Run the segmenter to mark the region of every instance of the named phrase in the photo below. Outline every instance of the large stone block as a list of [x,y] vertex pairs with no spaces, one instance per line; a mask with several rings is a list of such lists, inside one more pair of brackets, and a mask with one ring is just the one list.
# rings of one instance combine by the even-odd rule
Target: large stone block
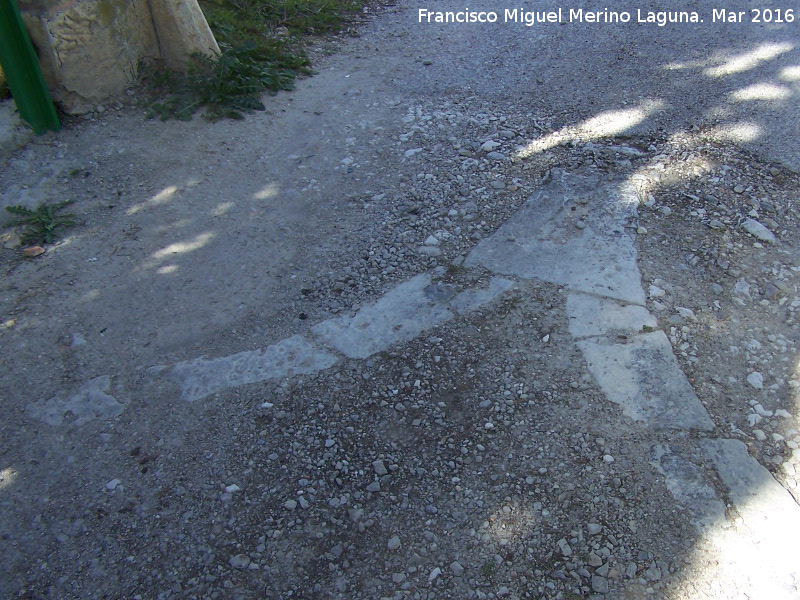
[[19,4],[22,16],[38,54],[43,73],[54,99],[68,112],[83,112],[104,99],[121,94],[135,81],[141,59],[162,59],[169,68],[184,68],[192,52],[209,53],[218,52],[219,48],[196,0],[75,0],[64,2],[49,0],[24,0]]
[[196,0],[150,0],[150,6],[153,16],[161,56],[167,67],[175,69],[184,68],[192,54],[210,54],[219,53],[220,49]]

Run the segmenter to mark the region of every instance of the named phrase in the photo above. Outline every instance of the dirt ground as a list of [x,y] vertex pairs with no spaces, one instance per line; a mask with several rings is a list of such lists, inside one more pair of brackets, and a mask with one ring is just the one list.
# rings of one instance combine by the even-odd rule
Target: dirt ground
[[[432,272],[440,283],[459,291],[487,283],[493,273],[461,265],[466,255],[510,218],[556,169],[637,185],[641,199],[633,235],[647,304],[720,436],[738,440],[799,503],[797,370],[800,177],[777,132],[791,107],[764,111],[761,137],[747,141],[720,132],[737,118],[738,104],[727,111],[711,87],[675,109],[690,77],[680,70],[662,90],[667,111],[626,126],[607,127],[610,109],[647,111],[659,87],[648,78],[635,93],[616,84],[639,77],[651,32],[606,28],[581,42],[600,50],[594,69],[614,59],[618,81],[593,80],[591,65],[552,67],[567,30],[424,30],[415,22],[416,6],[400,2],[373,15],[358,35],[320,44],[316,74],[293,91],[265,99],[268,110],[239,121],[148,122],[138,107],[112,104],[11,154],[0,171],[3,205],[69,199],[80,223],[36,258],[25,258],[10,229],[0,248],[0,596],[6,598],[719,598],[743,598],[750,589],[730,574],[717,546],[701,535],[653,462],[654,447],[667,446],[690,455],[704,432],[651,431],[605,398],[568,330],[564,285],[520,279],[499,299],[362,360],[345,357],[328,370],[233,387],[189,403],[162,371],[177,363],[262,349],[368,305],[416,274]],[[673,63],[703,55],[724,66],[753,45],[727,46],[729,31],[712,48],[675,46]],[[791,67],[797,55],[788,49],[759,59],[774,74]],[[743,229],[748,219],[761,223],[775,239],[760,239]],[[779,45],[785,30],[764,31]]]

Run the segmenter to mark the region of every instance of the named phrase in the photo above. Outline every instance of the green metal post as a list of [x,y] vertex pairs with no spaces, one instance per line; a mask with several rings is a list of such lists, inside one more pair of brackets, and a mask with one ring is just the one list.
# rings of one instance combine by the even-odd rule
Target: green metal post
[[21,117],[31,126],[38,136],[48,130],[59,131],[60,124],[50,95],[43,78],[37,57],[24,25],[15,0],[0,0],[0,64],[6,77],[11,93]]

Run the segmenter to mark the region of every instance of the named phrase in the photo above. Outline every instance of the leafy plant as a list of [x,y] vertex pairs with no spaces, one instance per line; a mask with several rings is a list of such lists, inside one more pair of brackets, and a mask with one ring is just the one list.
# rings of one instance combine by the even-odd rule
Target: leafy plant
[[159,116],[164,120],[172,117],[182,120],[189,120],[194,112],[201,106],[208,107],[204,117],[214,120],[224,117],[241,119],[244,111],[265,110],[259,96],[264,92],[292,88],[294,75],[290,70],[262,60],[256,43],[246,43],[234,48],[227,47],[215,58],[197,54],[193,56],[186,73],[171,72],[159,66],[145,65],[144,69],[153,89],[157,90],[155,100],[149,104],[149,116]]
[[70,200],[53,204],[41,203],[33,210],[19,205],[6,207],[7,211],[19,217],[10,225],[15,226],[24,226],[21,236],[22,241],[26,243],[51,243],[60,237],[61,230],[76,225],[75,214],[59,214],[62,209],[75,201]]
[[244,112],[265,109],[260,100],[261,93],[292,89],[295,77],[310,73],[310,63],[303,46],[302,37],[317,33],[335,31],[353,14],[364,6],[367,0],[200,0],[201,7],[221,49],[217,56],[194,55],[185,73],[170,71],[157,63],[139,64],[142,78],[152,95],[147,105],[149,117],[158,116],[163,120],[174,118],[188,121],[201,106],[207,107],[205,118],[214,120],[225,117],[241,119]]

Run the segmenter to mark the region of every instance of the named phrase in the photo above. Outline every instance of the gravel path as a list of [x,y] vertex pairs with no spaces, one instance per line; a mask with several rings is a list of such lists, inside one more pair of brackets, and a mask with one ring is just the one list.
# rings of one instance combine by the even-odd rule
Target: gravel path
[[[319,48],[319,73],[242,122],[147,123],[134,108],[110,107],[59,134],[39,138],[6,159],[0,177],[4,205],[70,197],[83,223],[37,258],[24,259],[12,232],[2,237],[0,298],[0,596],[12,598],[664,598],[799,598],[800,573],[787,542],[800,534],[798,400],[798,169],[795,25],[711,24],[711,8],[696,8],[710,21],[701,25],[589,24],[438,26],[417,23],[418,6],[402,2],[374,14],[355,39],[341,39],[332,55]],[[507,8],[478,2],[474,12]]]

